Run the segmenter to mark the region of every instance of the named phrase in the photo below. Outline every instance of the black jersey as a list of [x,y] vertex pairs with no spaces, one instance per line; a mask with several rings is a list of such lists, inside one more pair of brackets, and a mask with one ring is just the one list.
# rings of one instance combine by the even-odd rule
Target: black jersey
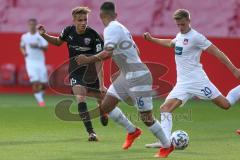
[[70,61],[69,65],[69,69],[70,77],[72,75],[76,76],[80,76],[84,79],[97,79],[96,69],[95,68],[95,64],[89,64],[79,67],[76,62],[74,58],[79,55],[83,54],[87,56],[95,55],[103,50],[103,46],[104,44],[102,39],[96,31],[89,27],[88,26],[83,34],[78,34],[76,31],[76,27],[73,25],[65,27],[59,37],[62,41],[68,42],[67,43],[69,54]]
[[76,32],[76,28],[73,24],[72,26],[67,26],[62,32],[59,38],[63,41],[67,42],[67,44],[69,52],[69,58],[72,58],[76,56],[81,54],[88,55],[92,55],[96,54],[101,51],[102,51],[103,41],[102,39],[96,31],[89,27],[87,27],[85,33],[81,34],[79,34]]

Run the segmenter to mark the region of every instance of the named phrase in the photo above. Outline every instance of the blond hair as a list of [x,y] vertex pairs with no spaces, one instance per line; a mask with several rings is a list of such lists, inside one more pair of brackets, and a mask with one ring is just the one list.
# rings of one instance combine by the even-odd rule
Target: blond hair
[[184,9],[179,9],[175,11],[173,15],[173,18],[176,20],[180,20],[184,18],[185,18],[189,20],[190,20],[190,12],[188,10]]
[[87,7],[79,6],[81,7],[77,7],[73,9],[72,10],[72,16],[74,17],[78,14],[87,14],[91,12],[91,10]]

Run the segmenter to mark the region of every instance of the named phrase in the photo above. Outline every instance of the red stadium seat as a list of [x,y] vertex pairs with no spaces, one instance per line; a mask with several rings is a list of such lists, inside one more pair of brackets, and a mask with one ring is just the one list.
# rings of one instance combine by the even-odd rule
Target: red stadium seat
[[55,78],[56,84],[57,86],[62,87],[67,86],[65,85],[69,84],[68,73],[68,65],[63,65],[65,66],[61,66],[61,68],[59,68],[56,72],[56,74],[54,78]]
[[22,67],[21,65],[18,71],[18,84],[21,85],[27,86],[31,85],[30,81],[29,80],[25,66],[26,65],[22,65]]
[[15,64],[7,63],[6,64],[2,64],[0,67],[0,84],[3,85],[14,85],[16,82],[16,66]]

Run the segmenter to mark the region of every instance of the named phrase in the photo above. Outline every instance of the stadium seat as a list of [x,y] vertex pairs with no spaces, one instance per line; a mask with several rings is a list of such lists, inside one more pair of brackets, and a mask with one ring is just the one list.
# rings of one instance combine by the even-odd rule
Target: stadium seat
[[16,82],[16,66],[15,64],[7,63],[6,64],[2,64],[0,67],[0,85],[14,85]]
[[[197,1],[191,4],[192,0],[180,0],[168,1],[150,0],[147,4],[145,0],[138,0],[137,4],[136,1],[123,0],[121,1],[116,1],[118,8],[119,15],[118,18],[134,35],[141,35],[143,32],[148,31],[155,35],[161,34],[163,36],[173,35],[177,32],[175,24],[172,19],[172,13],[178,8],[186,8],[190,10],[194,19],[192,22],[192,26],[197,26],[199,31],[202,32],[208,36],[228,36],[229,32],[227,25],[230,25],[234,16],[239,14],[236,8],[238,2],[234,0],[229,1],[226,4],[224,0],[218,0],[218,4],[225,4],[216,7],[216,0],[206,0],[206,4],[201,1]],[[40,1],[18,0],[16,7],[8,7],[6,14],[6,23],[1,24],[1,31],[6,32],[26,32],[26,21],[30,18],[37,18],[41,24],[45,24],[49,32],[58,33],[62,30],[64,26],[71,24],[71,9],[80,5],[88,5],[92,11],[89,17],[89,25],[96,29],[98,32],[102,32],[103,26],[100,19],[95,17],[99,17],[99,7],[103,1],[92,2],[87,0],[72,0],[66,3],[66,0],[52,0],[47,3],[43,3]],[[6,1],[0,0],[1,4],[0,11],[4,9],[7,4]],[[58,8],[56,9],[62,12],[58,12],[53,8]],[[20,18],[15,15],[21,15],[21,18]],[[208,23],[210,18],[212,23]],[[221,14],[223,10],[225,14]]]
[[18,84],[20,85],[27,86],[31,85],[30,81],[29,80],[25,66],[26,65],[21,65],[18,71]]

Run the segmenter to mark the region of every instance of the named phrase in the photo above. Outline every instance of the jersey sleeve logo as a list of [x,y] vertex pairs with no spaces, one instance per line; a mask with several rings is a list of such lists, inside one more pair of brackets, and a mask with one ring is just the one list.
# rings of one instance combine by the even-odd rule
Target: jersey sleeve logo
[[175,49],[175,54],[178,55],[182,55],[183,47],[176,46]]
[[91,39],[89,38],[84,38],[84,41],[85,45],[89,45],[91,41]]
[[98,52],[102,51],[102,45],[101,44],[97,44],[96,47],[96,52]]

